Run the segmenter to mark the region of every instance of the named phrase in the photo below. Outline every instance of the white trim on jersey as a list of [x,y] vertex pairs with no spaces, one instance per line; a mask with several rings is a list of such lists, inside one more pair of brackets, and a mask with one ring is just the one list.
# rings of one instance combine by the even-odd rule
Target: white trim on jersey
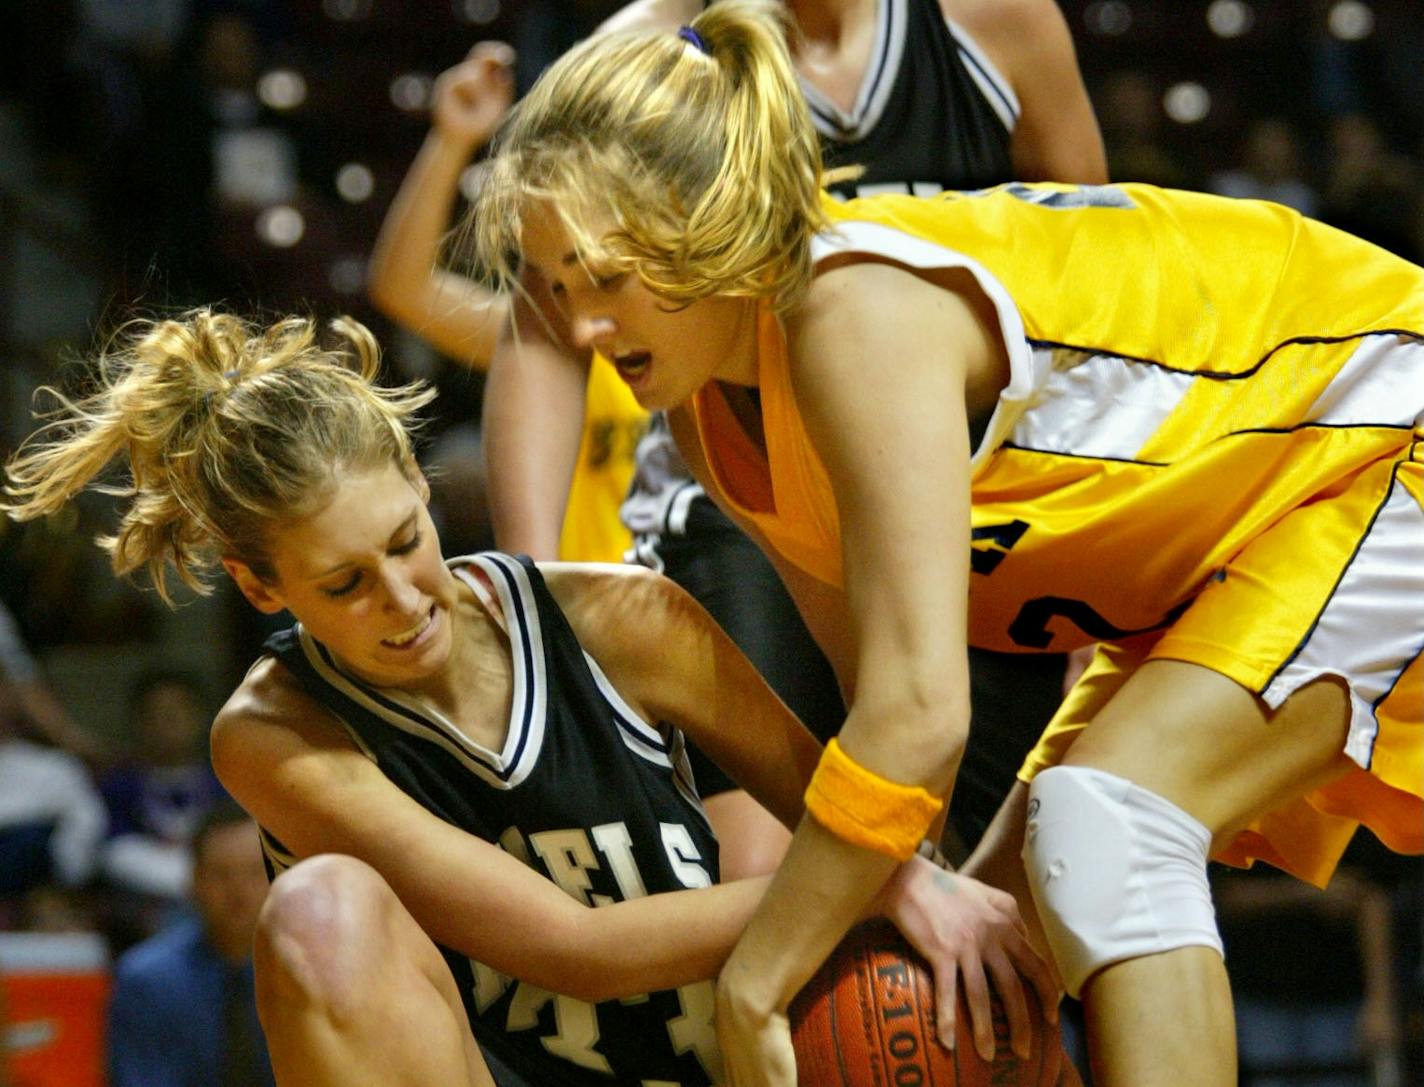
[[671,770],[674,786],[697,815],[712,829],[693,780],[685,748],[685,739],[680,731],[672,726],[654,727],[625,701],[593,657],[584,651],[584,657],[597,686],[612,710],[619,734],[627,748],[634,754],[659,767]]
[[267,830],[259,826],[259,838],[262,849],[275,874],[280,874],[295,865],[300,858],[279,846],[277,839]]
[[[324,647],[298,624],[299,644],[309,664],[323,681],[379,719],[403,732],[438,746],[460,762],[462,766],[496,789],[506,787],[503,757],[468,739],[442,715],[435,714],[429,707],[395,691],[367,689],[346,675]],[[515,726],[512,718],[505,750],[515,739]],[[348,726],[347,731],[354,734],[355,730]]]
[[662,539],[660,533],[639,533],[634,535],[632,547],[624,553],[623,560],[627,564],[644,566],[660,574],[665,573],[665,564],[657,551]]
[[814,126],[827,137],[840,141],[858,141],[877,126],[893,91],[904,54],[908,19],[907,0],[888,0],[877,5],[875,35],[867,68],[851,109],[847,112],[831,101],[829,97],[805,80],[799,81],[810,110]]
[[1035,355],[1047,356],[1046,374],[1032,405],[1020,417],[1006,440],[1016,446],[1037,451],[1118,460],[1134,460],[1140,448],[1178,407],[1198,377],[1191,373],[1174,371],[1114,356],[1063,348],[1036,347]]
[[687,521],[692,504],[697,498],[706,494],[705,489],[695,480],[690,478],[677,487],[669,502],[665,516],[665,531],[675,535],[685,535]]
[[1032,350],[1027,340],[1023,319],[1011,297],[995,276],[973,258],[933,242],[876,223],[843,221],[813,238],[811,248],[813,264],[840,253],[860,253],[884,257],[916,269],[954,268],[969,271],[995,308],[999,329],[1010,363],[1010,383],[1000,392],[999,400],[970,465],[977,469],[998,446],[1006,440],[1025,411],[1031,406],[1047,376],[1052,359],[1049,352]]
[[665,768],[671,767],[664,738],[657,728],[650,724],[630,706],[607,678],[594,658],[585,651],[583,655],[598,688],[611,707],[621,738],[630,751],[648,761]]
[[1329,425],[1350,426],[1354,425],[1416,427],[1424,424],[1424,388],[1420,378],[1424,371],[1424,343],[1413,337],[1394,333],[1380,333],[1362,337],[1359,347],[1339,370],[1306,413],[1306,421]]
[[1012,87],[969,34],[952,19],[946,17],[945,22],[960,51],[965,68],[987,102],[1010,134],[1014,131],[1021,113],[1020,103]]
[[[1344,753],[1365,770],[1370,769],[1379,727],[1374,708],[1389,694],[1407,666],[1424,651],[1424,608],[1398,606],[1396,602],[1424,600],[1424,511],[1415,497],[1399,483],[1397,466],[1391,488],[1355,553],[1303,643],[1262,692],[1261,698],[1274,710],[1303,685],[1328,674],[1346,680],[1353,710]],[[1361,638],[1360,631],[1368,630],[1371,637]]]
[[[400,691],[370,688],[343,673],[333,656],[301,624],[297,625],[298,642],[307,661],[325,682],[382,721],[410,735],[435,744],[492,787],[506,789],[518,786],[536,765],[544,736],[547,687],[542,638],[536,604],[522,566],[504,557],[474,556],[460,562],[477,563],[486,571],[499,596],[502,611],[510,628],[513,683],[511,710],[503,750],[495,753],[469,737],[447,716],[413,696]],[[471,575],[457,567],[452,571],[468,584]],[[369,758],[372,753],[362,745]]]
[[[484,570],[495,588],[508,629],[513,665],[513,693],[509,730],[501,760],[508,788],[522,781],[537,763],[545,734],[548,690],[542,628],[536,599],[525,568],[516,560],[505,555],[491,552],[472,556],[470,562]],[[457,566],[454,571],[464,579],[471,577]]]

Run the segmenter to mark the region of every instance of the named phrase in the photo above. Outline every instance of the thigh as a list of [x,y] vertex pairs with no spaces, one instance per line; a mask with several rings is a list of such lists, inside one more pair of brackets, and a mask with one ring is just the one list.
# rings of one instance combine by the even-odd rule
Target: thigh
[[1257,856],[1311,881],[1323,884],[1359,822],[1399,852],[1424,852],[1424,605],[1424,464],[1408,461],[1371,463],[1327,493],[1293,511],[1252,539],[1200,592],[1192,605],[1150,648],[1147,662],[1138,668],[1077,740],[1066,758],[1117,772],[1173,800],[1214,830],[1218,858],[1241,864]]
[[[1237,682],[1200,665],[1170,660],[1149,660],[1134,672],[1069,748],[1062,762],[1095,767],[1124,777],[1170,800],[1206,826],[1213,833],[1213,853],[1218,856],[1252,823],[1347,774],[1353,766],[1344,753],[1350,718],[1350,698],[1343,683],[1326,677],[1303,686],[1274,711]],[[1326,843],[1331,869],[1355,825],[1341,825],[1342,839]]]

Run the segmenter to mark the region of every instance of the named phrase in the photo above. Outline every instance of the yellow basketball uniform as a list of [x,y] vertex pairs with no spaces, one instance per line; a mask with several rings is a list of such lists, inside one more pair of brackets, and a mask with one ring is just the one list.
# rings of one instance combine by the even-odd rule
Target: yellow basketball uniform
[[589,369],[584,428],[560,537],[559,555],[565,561],[620,562],[631,545],[631,534],[620,522],[619,509],[629,488],[634,468],[634,451],[647,423],[647,413],[641,408],[610,362],[595,354]]
[[[1328,673],[1348,682],[1354,710],[1346,752],[1361,769],[1343,781],[1265,819],[1240,839],[1228,859],[1261,856],[1316,883],[1326,879],[1358,819],[1399,850],[1424,853],[1424,677],[1424,270],[1279,206],[1131,185],[1090,187],[1014,185],[929,199],[886,196],[825,207],[834,225],[813,244],[813,259],[849,254],[923,270],[968,269],[996,310],[1013,373],[972,462],[971,642],[1004,651],[1061,650],[1095,642],[1130,642],[1148,656],[1194,661],[1228,676],[1276,706],[1305,683]],[[834,495],[797,412],[781,326],[768,311],[762,317],[759,368],[767,461],[748,440],[712,384],[692,404],[716,488],[794,564],[833,586],[841,582],[841,553]],[[1023,769],[1024,778],[1057,760],[1086,718],[1071,699]]]

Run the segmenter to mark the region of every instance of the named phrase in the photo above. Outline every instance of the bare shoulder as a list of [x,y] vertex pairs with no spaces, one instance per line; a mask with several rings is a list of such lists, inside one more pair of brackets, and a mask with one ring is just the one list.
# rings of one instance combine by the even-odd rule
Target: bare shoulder
[[858,258],[849,255],[845,259],[833,258],[822,265],[804,297],[787,318],[786,323],[790,345],[795,355],[807,349],[820,350],[835,343],[838,337],[855,330],[873,336],[891,314],[908,314],[913,321],[917,314],[925,314],[924,304],[947,292],[942,285],[931,282],[921,273],[882,260]]
[[1064,24],[1063,16],[1056,0],[939,0],[944,15],[974,35],[982,34],[993,37],[1008,37],[1016,33],[1033,33],[1046,25],[1055,26]]
[[352,751],[356,749],[329,711],[304,692],[291,672],[276,658],[266,657],[259,660],[217,713],[210,736],[211,754],[215,771],[231,791],[237,792],[233,779],[245,776],[273,759],[303,751]]
[[1028,60],[1037,55],[1048,45],[1056,46],[1068,40],[1066,22],[1056,0],[939,0],[944,14],[965,30],[990,57],[1017,90],[1034,75],[1027,65]]
[[633,643],[645,649],[649,639],[686,619],[698,607],[691,597],[670,579],[642,566],[593,563],[540,563],[540,569],[551,592],[583,646],[597,657],[600,649],[614,649]]
[[704,9],[701,0],[635,0],[616,12],[598,26],[595,33],[603,33],[634,30],[675,30],[695,18]]

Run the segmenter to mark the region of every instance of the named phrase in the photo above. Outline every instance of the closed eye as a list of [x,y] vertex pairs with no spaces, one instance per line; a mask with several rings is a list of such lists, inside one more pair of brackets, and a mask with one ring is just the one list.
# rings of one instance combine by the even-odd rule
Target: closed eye
[[417,532],[413,533],[409,541],[393,547],[389,549],[389,553],[394,556],[402,556],[413,552],[420,545],[422,538],[421,532]]
[[360,574],[356,571],[346,582],[334,587],[323,587],[321,591],[330,598],[338,598],[346,596],[353,592],[360,583]]

